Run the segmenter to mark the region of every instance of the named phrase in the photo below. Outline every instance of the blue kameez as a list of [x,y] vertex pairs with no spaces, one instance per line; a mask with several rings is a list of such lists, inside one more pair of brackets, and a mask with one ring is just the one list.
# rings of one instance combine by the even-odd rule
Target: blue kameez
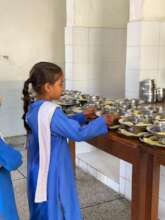
[[6,143],[0,138],[0,220],[17,220],[19,219],[16,207],[15,200],[12,183],[10,173],[10,171],[15,170],[20,166],[22,162],[22,158],[20,153],[13,149],[13,147],[12,147]]
[[94,120],[87,125],[82,126],[86,120],[85,116],[82,114],[77,114],[72,117],[67,117],[64,113],[60,107],[56,109],[51,122],[51,155],[48,178],[47,193],[48,198],[46,202],[39,203],[35,203],[35,194],[37,183],[38,174],[39,166],[39,151],[38,128],[38,113],[40,106],[43,104],[44,100],[39,100],[32,104],[31,105],[28,112],[26,116],[27,122],[30,127],[32,132],[28,136],[28,197],[30,212],[30,220],[82,220],[79,201],[77,194],[77,190],[70,152],[70,149],[67,140],[67,138],[71,139],[75,141],[84,141],[99,135],[104,134],[108,131],[104,118],[100,117]]

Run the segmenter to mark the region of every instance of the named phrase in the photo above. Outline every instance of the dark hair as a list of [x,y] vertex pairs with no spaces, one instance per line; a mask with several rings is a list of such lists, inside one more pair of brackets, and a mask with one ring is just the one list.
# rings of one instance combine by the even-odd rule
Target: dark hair
[[41,94],[43,85],[46,83],[50,83],[53,84],[60,78],[62,74],[62,70],[60,67],[53,63],[45,62],[39,62],[33,66],[30,72],[29,78],[25,81],[22,93],[23,93],[23,108],[24,112],[23,116],[24,126],[28,133],[30,130],[30,129],[26,122],[26,114],[28,111],[29,104],[34,101],[34,97],[32,97],[32,95],[29,90],[29,85],[31,85],[33,91],[37,94]]

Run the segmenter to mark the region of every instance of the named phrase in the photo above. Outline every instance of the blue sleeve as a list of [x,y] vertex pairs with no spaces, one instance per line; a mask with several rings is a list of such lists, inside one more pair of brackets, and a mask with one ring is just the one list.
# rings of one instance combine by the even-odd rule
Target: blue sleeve
[[11,146],[6,143],[0,138],[0,166],[4,167],[5,169],[9,171],[16,170],[22,163],[22,158],[21,154],[17,151]]
[[106,133],[108,132],[108,130],[107,126],[103,117],[100,117],[90,122],[89,124],[82,126],[76,121],[69,118],[68,118],[60,108],[57,108],[55,112],[52,119],[51,126],[51,130],[52,134],[57,135],[64,136],[62,137],[68,138],[75,141],[84,141],[95,137]]
[[68,117],[68,118],[78,121],[81,125],[85,124],[86,120],[86,118],[84,114],[82,113],[77,113],[73,115]]

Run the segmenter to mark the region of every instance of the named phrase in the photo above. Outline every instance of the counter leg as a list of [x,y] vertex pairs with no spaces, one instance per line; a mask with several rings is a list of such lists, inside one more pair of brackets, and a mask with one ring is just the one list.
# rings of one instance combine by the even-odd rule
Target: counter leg
[[69,140],[69,144],[72,158],[74,170],[75,172],[76,166],[76,155],[75,142],[71,140]]
[[140,153],[137,157],[138,157],[136,163],[133,164],[132,189],[132,207],[131,205],[132,211],[131,216],[131,220],[146,220],[146,201],[147,177],[148,159],[148,155],[144,153]]
[[154,156],[151,155],[150,158],[148,165],[147,180],[147,187],[146,204],[146,220],[158,220],[158,215],[159,201],[159,197],[160,179],[160,165],[158,159]]

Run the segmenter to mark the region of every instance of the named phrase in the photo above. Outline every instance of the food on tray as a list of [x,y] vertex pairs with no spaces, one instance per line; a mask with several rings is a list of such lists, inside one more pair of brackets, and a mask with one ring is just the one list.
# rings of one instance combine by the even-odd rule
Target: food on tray
[[165,136],[165,131],[163,132],[158,132],[157,134]]
[[126,136],[131,137],[139,137],[144,136],[145,133],[146,135],[146,132],[141,132],[135,133],[122,128],[121,128],[117,131],[120,131],[118,132]]
[[157,138],[159,137],[148,135],[147,136],[141,137],[140,136],[140,141],[141,141],[152,146],[163,147],[165,147],[165,142],[163,143]]

